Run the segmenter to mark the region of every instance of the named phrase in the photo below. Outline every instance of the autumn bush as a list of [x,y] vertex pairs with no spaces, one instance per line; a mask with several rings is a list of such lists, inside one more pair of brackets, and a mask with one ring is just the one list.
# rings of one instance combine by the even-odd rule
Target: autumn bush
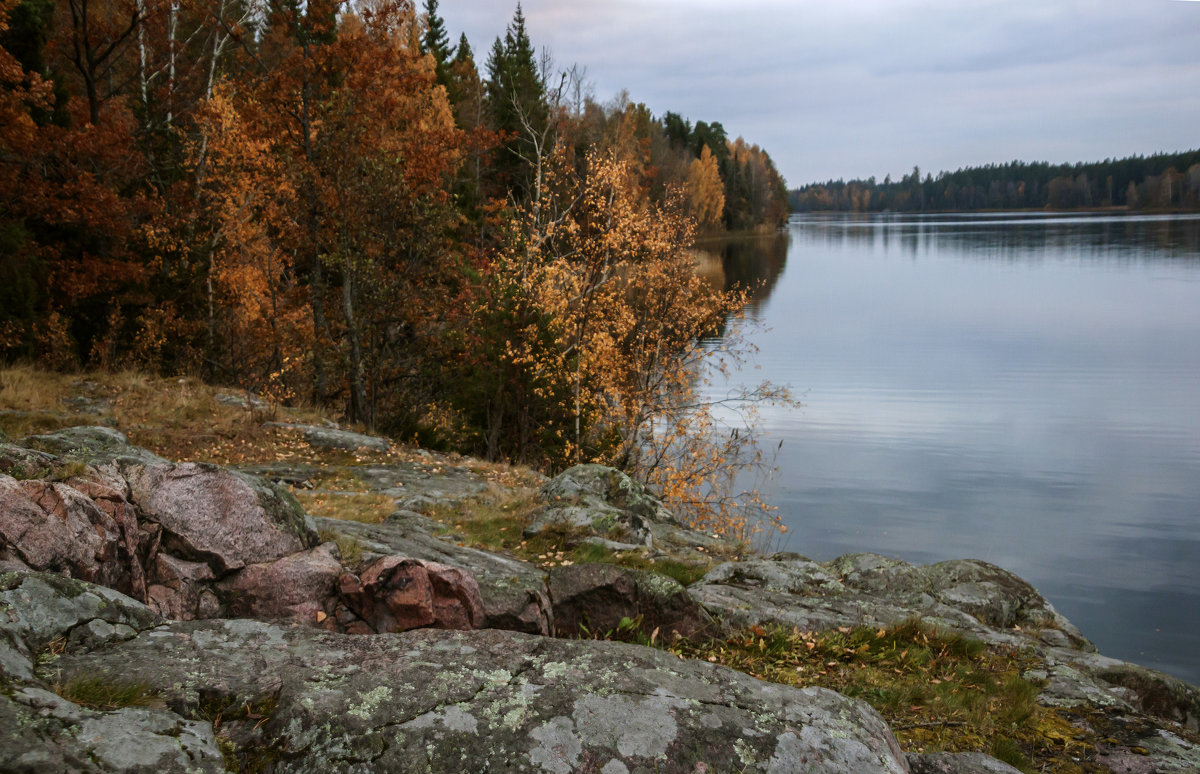
[[560,153],[548,163],[538,199],[517,210],[510,221],[506,240],[479,286],[468,348],[457,361],[466,364],[462,409],[471,413],[487,453],[532,462],[552,470],[587,461],[613,465],[652,485],[694,526],[744,539],[763,526],[780,527],[754,492],[737,492],[741,472],[763,467],[751,426],[724,427],[719,404],[789,400],[786,392],[768,387],[727,401],[707,400],[704,381],[730,353],[727,347],[709,348],[704,339],[745,305],[746,289],[718,291],[697,275],[688,248],[693,239],[693,223],[675,201],[661,207],[648,201],[629,165],[612,154],[593,150],[578,174]]

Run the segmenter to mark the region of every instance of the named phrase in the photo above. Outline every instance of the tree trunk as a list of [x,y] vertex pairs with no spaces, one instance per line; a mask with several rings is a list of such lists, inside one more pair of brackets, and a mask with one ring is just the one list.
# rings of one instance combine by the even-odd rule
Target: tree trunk
[[346,327],[346,334],[350,351],[350,375],[351,387],[349,417],[350,422],[367,422],[365,381],[360,334],[354,314],[354,285],[353,274],[348,269],[344,275],[342,287],[343,309]]

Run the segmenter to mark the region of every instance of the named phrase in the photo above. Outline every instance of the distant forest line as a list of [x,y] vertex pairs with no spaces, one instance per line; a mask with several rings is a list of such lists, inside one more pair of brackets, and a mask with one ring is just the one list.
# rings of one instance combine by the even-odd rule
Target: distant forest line
[[1046,162],[1013,162],[965,168],[922,177],[918,166],[895,182],[888,176],[881,183],[874,179],[814,183],[789,191],[789,203],[794,211],[847,211],[868,212],[891,211],[958,211],[1043,208],[1057,210],[1096,208],[1161,209],[1200,210],[1200,149],[1187,151],[1105,160],[1101,162],[1052,165]]

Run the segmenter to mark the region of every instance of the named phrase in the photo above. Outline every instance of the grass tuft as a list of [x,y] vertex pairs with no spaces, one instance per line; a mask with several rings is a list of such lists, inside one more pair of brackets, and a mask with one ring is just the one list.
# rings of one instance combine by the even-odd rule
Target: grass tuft
[[318,532],[319,539],[323,542],[335,542],[342,564],[348,567],[353,567],[362,561],[364,554],[364,546],[358,539],[353,536],[338,533],[331,530],[323,529]]
[[78,675],[63,683],[58,683],[53,686],[54,691],[63,698],[76,704],[98,710],[111,710],[129,707],[161,707],[165,704],[145,681],[129,680],[103,676]]

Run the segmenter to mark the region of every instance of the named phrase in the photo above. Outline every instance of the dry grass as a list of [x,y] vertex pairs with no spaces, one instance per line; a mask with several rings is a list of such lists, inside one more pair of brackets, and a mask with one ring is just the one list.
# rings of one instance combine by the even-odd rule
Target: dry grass
[[161,378],[134,372],[62,374],[20,365],[0,369],[0,429],[14,438],[80,424],[106,424],[126,432],[132,442],[170,459],[235,464],[288,461],[315,464],[351,464],[392,461],[409,456],[402,452],[332,452],[313,448],[304,442],[300,430],[262,426],[270,420],[299,424],[320,424],[330,417],[313,407],[284,407],[247,401],[243,407],[216,400],[219,394],[248,398],[243,390],[210,386],[193,377]]
[[61,410],[60,398],[67,393],[66,385],[78,378],[70,375],[41,371],[28,366],[13,366],[0,369],[0,409],[13,411],[36,412],[51,412]]
[[293,488],[293,493],[307,512],[315,516],[373,524],[380,524],[397,509],[391,498],[380,494],[363,492],[320,490],[314,491]]
[[67,680],[53,685],[55,693],[73,703],[93,709],[102,710],[113,710],[128,707],[166,707],[161,699],[146,682],[104,676],[88,675],[77,675]]

